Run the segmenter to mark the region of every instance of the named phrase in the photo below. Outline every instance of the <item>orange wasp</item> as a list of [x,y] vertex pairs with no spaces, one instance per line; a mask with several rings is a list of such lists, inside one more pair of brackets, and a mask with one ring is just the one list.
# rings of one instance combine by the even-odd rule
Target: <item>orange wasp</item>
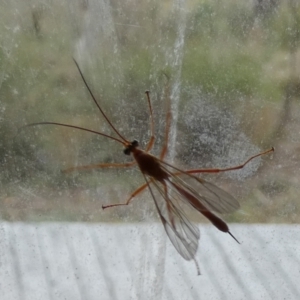
[[26,126],[47,125],[55,125],[73,128],[103,136],[113,140],[123,145],[125,155],[133,155],[134,161],[127,163],[112,163],[91,165],[74,167],[66,170],[63,172],[69,172],[77,170],[83,170],[99,168],[130,167],[137,164],[144,178],[145,183],[136,189],[129,197],[126,202],[117,204],[102,205],[103,209],[119,206],[128,205],[132,200],[136,196],[147,188],[153,199],[160,218],[167,234],[170,240],[180,255],[186,260],[194,260],[199,275],[200,271],[195,256],[198,248],[198,244],[200,236],[199,228],[189,221],[183,210],[183,206],[186,205],[195,209],[203,215],[216,227],[221,231],[228,233],[239,243],[229,230],[228,225],[215,213],[229,213],[235,211],[240,207],[238,201],[228,193],[215,185],[200,178],[195,174],[204,173],[216,173],[241,169],[252,160],[255,158],[268,153],[274,151],[274,147],[251,157],[244,163],[234,167],[222,168],[181,170],[168,163],[164,159],[168,150],[168,145],[171,115],[171,111],[170,102],[166,117],[166,122],[165,141],[159,157],[155,157],[149,153],[154,144],[154,126],[152,106],[149,91],[145,91],[150,114],[150,129],[151,135],[145,150],[140,149],[138,141],[134,140],[130,142],[115,128],[104,112],[96,99],[83,74],[76,60],[74,60],[83,81],[92,99],[105,119],[117,136],[117,138],[104,133],[73,125],[54,122],[42,122],[29,124]]

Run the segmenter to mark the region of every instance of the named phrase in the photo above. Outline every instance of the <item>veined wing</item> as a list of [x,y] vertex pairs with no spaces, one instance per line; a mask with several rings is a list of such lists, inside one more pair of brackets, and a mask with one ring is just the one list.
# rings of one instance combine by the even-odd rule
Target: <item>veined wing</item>
[[198,248],[198,243],[200,236],[200,232],[198,227],[190,222],[178,204],[178,199],[176,199],[177,194],[170,193],[171,191],[169,183],[165,182],[161,183],[154,180],[150,182],[145,175],[145,179],[148,185],[151,194],[155,203],[158,213],[163,224],[166,232],[171,241],[175,248],[182,257],[187,260],[193,260]]
[[[175,183],[181,186],[191,194],[203,205],[209,210],[219,213],[230,213],[240,208],[239,202],[231,195],[227,192],[213,184],[202,179],[194,175],[190,174],[171,165],[163,161],[160,161],[162,167],[168,174],[172,173],[177,175],[170,176],[170,180]],[[196,209],[198,208],[193,205]]]

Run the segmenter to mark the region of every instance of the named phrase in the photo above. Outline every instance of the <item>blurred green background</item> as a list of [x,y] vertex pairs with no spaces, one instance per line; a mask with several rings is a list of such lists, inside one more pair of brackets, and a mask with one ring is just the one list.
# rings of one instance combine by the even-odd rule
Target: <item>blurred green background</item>
[[[157,155],[164,141],[165,104],[169,88],[173,113],[169,160],[183,168],[224,167],[239,164],[255,153],[274,146],[275,153],[257,160],[243,171],[204,177],[238,197],[242,210],[224,218],[233,222],[279,222],[296,223],[300,221],[299,182],[300,139],[299,102],[300,81],[299,74],[300,7],[299,1],[223,1],[213,0],[191,1],[128,1],[114,0],[107,2],[83,0],[44,0],[0,1],[0,219],[12,221],[125,221],[149,220],[155,214],[155,209],[147,191],[128,207],[102,211],[101,204],[122,202],[144,180],[137,170],[97,170],[64,174],[60,171],[71,166],[93,163],[131,161],[123,153],[119,144],[89,133],[53,126],[21,127],[32,122],[51,121],[77,125],[107,133],[112,133],[87,93],[72,58],[76,58],[92,89],[104,110],[115,125],[130,140],[137,138],[144,147],[149,137],[149,113],[144,91],[149,88],[152,97],[155,123],[156,144],[152,152]],[[205,220],[192,216],[197,221]]]

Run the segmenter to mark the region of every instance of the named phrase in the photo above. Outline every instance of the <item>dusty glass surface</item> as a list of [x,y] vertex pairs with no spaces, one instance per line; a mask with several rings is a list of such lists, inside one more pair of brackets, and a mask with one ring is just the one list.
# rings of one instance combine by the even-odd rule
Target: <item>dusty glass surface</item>
[[[129,206],[102,211],[102,205],[123,202],[134,189],[144,182],[138,168],[126,169],[91,170],[66,174],[60,171],[75,166],[90,164],[131,161],[130,157],[125,156],[120,145],[103,137],[72,129],[53,126],[22,127],[28,123],[45,121],[60,122],[97,130],[110,135],[112,131],[91,99],[81,79],[73,60],[75,58],[101,106],[116,127],[130,140],[137,139],[144,148],[150,136],[149,112],[144,91],[150,89],[154,115],[156,140],[152,153],[158,155],[164,143],[166,99],[169,90],[172,107],[171,130],[166,160],[184,169],[234,166],[243,162],[252,155],[274,146],[275,153],[254,160],[241,170],[202,176],[236,197],[241,205],[241,210],[223,217],[228,222],[246,224],[256,223],[277,224],[299,222],[299,76],[300,7],[298,1],[193,1],[183,0],[165,1],[81,0],[7,1],[0,2],[0,217],[2,222],[55,222],[122,223],[158,221],[154,204],[147,191]],[[191,213],[191,220],[201,223],[207,221],[197,214]],[[163,264],[165,257],[162,250],[162,257],[153,263]],[[164,250],[165,235],[158,240]],[[160,281],[156,278],[150,282]]]

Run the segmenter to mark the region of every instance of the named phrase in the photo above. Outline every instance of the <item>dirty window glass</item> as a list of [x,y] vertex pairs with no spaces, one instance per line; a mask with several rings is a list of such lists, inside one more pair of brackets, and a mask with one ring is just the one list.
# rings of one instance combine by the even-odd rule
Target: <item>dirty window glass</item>
[[[300,293],[297,284],[299,253],[297,245],[299,214],[299,71],[300,7],[297,1],[258,1],[176,0],[172,1],[102,0],[25,0],[4,1],[0,3],[0,225],[2,235],[0,242],[0,280],[5,300],[21,297],[33,299],[99,299],[99,294],[105,299],[245,299],[251,298],[298,299]],[[160,165],[169,178],[159,181],[157,177],[148,177],[148,186],[133,156],[134,140],[145,150],[176,168]],[[273,147],[276,151],[254,158],[241,169],[222,172],[217,171],[243,164],[247,159]],[[132,195],[133,199],[128,206],[102,208],[112,204],[125,203]],[[197,198],[205,208],[203,212],[192,200]],[[154,166],[146,163],[144,173],[149,174]],[[198,170],[189,174],[178,170]],[[228,234],[228,229],[240,244]]]

